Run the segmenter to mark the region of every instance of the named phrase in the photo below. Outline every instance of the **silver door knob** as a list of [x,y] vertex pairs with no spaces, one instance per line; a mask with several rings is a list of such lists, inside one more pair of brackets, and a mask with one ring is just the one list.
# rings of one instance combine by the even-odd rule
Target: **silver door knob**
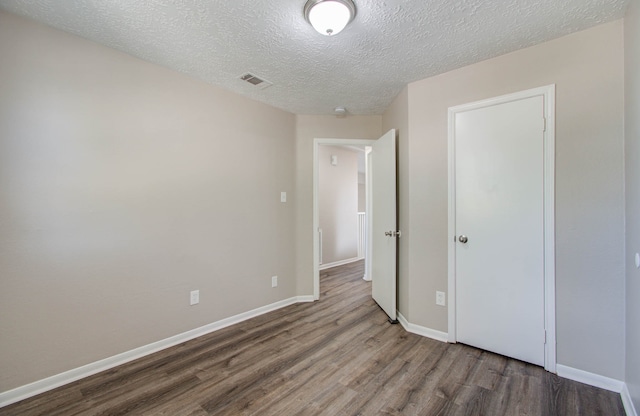
[[459,242],[464,243],[462,244],[467,243],[468,239],[467,236],[463,235],[459,236]]

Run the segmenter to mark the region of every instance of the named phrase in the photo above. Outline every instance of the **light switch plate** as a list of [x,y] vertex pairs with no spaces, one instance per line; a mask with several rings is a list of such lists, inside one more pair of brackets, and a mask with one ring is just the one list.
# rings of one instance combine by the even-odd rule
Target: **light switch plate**
[[195,305],[199,303],[199,290],[194,290],[190,292],[190,305]]

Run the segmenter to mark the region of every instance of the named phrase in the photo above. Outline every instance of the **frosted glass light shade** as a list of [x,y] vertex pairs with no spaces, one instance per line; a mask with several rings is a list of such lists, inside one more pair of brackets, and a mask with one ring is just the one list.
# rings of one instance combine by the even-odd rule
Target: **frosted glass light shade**
[[314,28],[321,34],[328,36],[332,36],[337,34],[342,31],[355,15],[355,6],[351,0],[309,0],[305,6],[305,17]]

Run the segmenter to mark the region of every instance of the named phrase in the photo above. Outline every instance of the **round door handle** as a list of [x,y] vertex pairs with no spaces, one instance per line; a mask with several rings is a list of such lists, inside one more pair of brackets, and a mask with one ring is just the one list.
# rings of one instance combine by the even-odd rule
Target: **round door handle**
[[462,244],[467,243],[468,239],[467,236],[463,235],[459,236],[459,242],[464,243]]

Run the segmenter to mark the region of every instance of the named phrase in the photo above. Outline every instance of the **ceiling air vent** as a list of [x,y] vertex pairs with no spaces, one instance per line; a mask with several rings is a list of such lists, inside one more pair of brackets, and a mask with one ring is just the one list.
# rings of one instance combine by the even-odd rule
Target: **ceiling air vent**
[[274,84],[272,84],[272,83],[256,76],[256,75],[249,73],[247,73],[240,76],[240,79],[249,83],[261,89],[264,89]]

